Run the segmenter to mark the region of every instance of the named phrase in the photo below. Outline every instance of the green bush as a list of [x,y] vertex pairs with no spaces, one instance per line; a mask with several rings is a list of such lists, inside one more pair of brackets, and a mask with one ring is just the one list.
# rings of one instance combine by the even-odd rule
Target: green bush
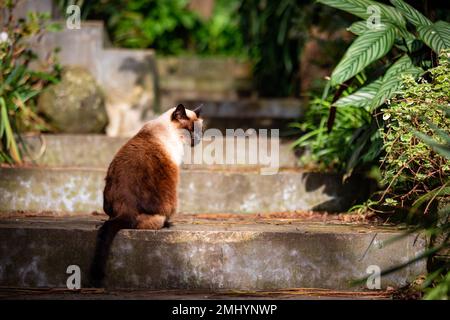
[[[337,109],[335,124],[333,129],[329,134],[327,127],[327,118],[332,99],[332,95],[323,100],[317,96],[311,99],[303,122],[291,124],[291,127],[297,128],[306,133],[299,138],[294,142],[293,147],[304,149],[304,153],[300,158],[300,162],[303,166],[325,171],[347,172],[350,167],[358,165],[362,166],[366,165],[370,166],[377,157],[381,149],[380,145],[381,141],[377,127],[371,113],[365,108],[354,107],[342,108]],[[351,156],[355,154],[356,148],[364,148],[363,157],[355,159]],[[368,128],[374,128],[370,131],[366,130]],[[362,145],[361,140],[367,142]],[[346,91],[351,92],[351,87]],[[355,161],[359,163],[354,164]]]
[[[430,258],[430,272],[421,285],[425,299],[448,299],[450,295],[450,263],[432,259],[441,252],[449,254],[450,242],[450,90],[450,62],[448,53],[442,53],[439,66],[433,68],[422,78],[417,81],[410,76],[405,77],[401,93],[394,98],[382,112],[385,120],[385,128],[380,133],[384,143],[385,155],[381,162],[381,171],[384,190],[375,196],[369,204],[384,212],[394,209],[395,214],[405,210],[408,214],[407,222],[415,224],[417,231],[421,230],[429,236],[431,246],[418,259]],[[413,263],[413,259],[405,264]]]
[[236,0],[219,0],[215,1],[214,11],[211,17],[206,19],[201,17],[195,12],[188,8],[189,0],[133,0],[129,1],[111,0],[105,0],[97,2],[66,0],[60,0],[59,5],[63,13],[68,4],[76,3],[81,6],[83,17],[87,19],[99,19],[105,21],[107,30],[114,46],[133,48],[151,48],[156,49],[158,54],[166,55],[194,53],[204,55],[214,54],[244,56],[245,52],[239,27],[236,11],[240,1]]
[[[441,60],[441,64],[437,67],[429,70],[429,79],[421,78],[418,83],[410,76],[406,77],[403,83],[402,93],[392,100],[387,108],[382,109],[385,126],[381,133],[384,142],[385,156],[382,161],[382,181],[386,186],[384,202],[392,206],[410,207],[419,197],[432,191],[441,189],[449,183],[450,171],[450,163],[444,156],[436,152],[426,143],[417,137],[416,131],[425,134],[438,143],[449,144],[435,130],[436,126],[444,132],[450,133],[450,121],[447,117],[445,109],[450,105],[450,64],[448,58],[444,56]],[[424,209],[425,214],[431,206],[427,205]]]
[[54,25],[45,23],[48,16],[34,13],[30,13],[27,19],[16,19],[13,15],[14,1],[2,1],[0,5],[0,13],[5,20],[4,27],[0,33],[0,138],[1,142],[0,153],[0,162],[20,163],[22,158],[16,139],[20,137],[19,133],[23,130],[37,129],[41,130],[46,128],[45,122],[36,114],[35,105],[35,99],[48,82],[57,82],[58,69],[53,56],[50,57],[44,70],[51,70],[47,72],[29,68],[31,62],[37,58],[31,48],[31,39],[36,39],[47,29],[54,29]]
[[[442,49],[450,48],[450,23],[443,21],[432,22],[416,9],[401,0],[390,0],[393,6],[370,0],[319,0],[319,2],[352,14],[365,20],[352,23],[348,29],[357,36],[331,74],[330,80],[323,93],[323,106],[328,107],[328,114],[324,120],[312,122],[307,118],[310,125],[305,126],[309,131],[320,130],[322,140],[327,139],[322,136],[326,126],[331,145],[335,145],[338,153],[336,158],[342,163],[331,167],[345,170],[348,176],[356,169],[366,169],[371,163],[376,164],[378,157],[384,151],[377,128],[384,128],[383,120],[380,116],[380,108],[401,91],[402,78],[408,75],[416,79],[437,63],[436,56]],[[372,120],[367,122],[360,127],[353,126],[354,132],[350,130],[341,131],[341,140],[353,142],[345,151],[340,150],[333,131],[341,126],[339,122],[346,118],[350,119],[355,113],[355,108],[361,108],[372,114]],[[328,153],[315,146],[317,139],[313,136],[312,139],[300,138],[300,144],[312,150],[313,158],[323,163],[330,163]],[[369,22],[372,14],[367,8],[375,5],[380,11],[380,25],[372,28]]]
[[[400,88],[402,76],[410,75],[416,78],[433,64],[433,59],[429,52],[430,48],[437,55],[444,49],[450,48],[450,23],[443,21],[432,22],[420,12],[402,0],[390,0],[393,6],[370,0],[319,0],[319,2],[350,13],[363,19],[352,24],[348,29],[357,36],[333,71],[330,78],[330,86],[337,86],[342,85],[373,64],[383,58],[389,53],[395,54],[382,62],[383,72],[352,95],[339,99],[332,104],[336,107],[368,105],[373,110],[382,105],[389,99],[395,96]],[[373,14],[368,8],[378,8],[380,21],[372,20]],[[377,24],[370,24],[371,20]]]

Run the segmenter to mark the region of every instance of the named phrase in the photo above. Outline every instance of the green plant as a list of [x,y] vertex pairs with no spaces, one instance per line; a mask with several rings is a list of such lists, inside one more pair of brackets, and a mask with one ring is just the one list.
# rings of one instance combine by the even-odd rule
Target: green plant
[[[448,300],[450,297],[450,262],[447,262],[437,268],[427,277],[426,281],[422,286],[423,290],[425,293],[424,299],[429,300],[444,299]],[[436,152],[450,161],[450,134],[429,121],[428,124],[432,130],[430,136],[422,132],[415,132],[416,136],[420,139]],[[431,229],[434,235],[434,239],[440,239],[440,244],[444,250],[446,249],[448,255],[448,248],[450,248],[449,240],[450,226],[450,205],[447,200],[442,206],[438,206],[437,213],[438,217]],[[442,189],[435,192],[430,192],[422,197],[423,200],[425,198],[430,199],[442,192]],[[450,122],[450,108],[445,108],[444,110],[448,121]],[[439,136],[444,143],[436,140],[433,136]]]
[[78,0],[59,0],[59,7],[64,15],[65,9],[69,4],[76,4],[81,7],[82,17],[88,19],[100,19],[105,21],[107,30],[114,45],[122,47],[135,48],[155,48],[158,54],[169,55],[191,53],[208,55],[212,54],[245,56],[241,34],[239,30],[238,19],[236,11],[240,1],[236,0],[217,0],[211,17],[203,18],[188,7],[189,0],[133,0],[129,1],[111,0],[105,0],[97,2]]
[[[357,36],[331,74],[330,79],[323,93],[324,105],[328,105],[328,119],[320,121],[322,132],[325,121],[328,133],[335,129],[338,117],[342,118],[343,113],[353,114],[356,108],[363,108],[373,115],[373,120],[358,128],[355,134],[361,138],[353,141],[352,153],[346,155],[341,166],[349,175],[358,167],[368,163],[368,159],[376,160],[382,152],[382,148],[376,126],[383,127],[383,121],[380,117],[380,107],[401,91],[402,78],[407,75],[416,79],[436,63],[436,54],[443,49],[450,47],[450,24],[443,21],[432,22],[417,10],[401,0],[391,0],[392,6],[370,0],[317,0],[321,3],[347,12],[365,20],[355,22],[347,29]],[[378,11],[380,20],[372,20],[374,11]],[[349,132],[343,140],[348,140]],[[309,144],[303,140],[302,145]],[[317,154],[321,159],[320,150]],[[328,137],[333,137],[331,132]],[[380,22],[375,24],[371,22]]]
[[300,5],[294,0],[273,1],[257,0],[243,1],[239,9],[241,17],[241,29],[251,57],[255,61],[254,72],[256,89],[261,96],[275,97],[291,95],[299,90],[298,76],[299,56],[308,16],[305,11],[306,5]]
[[[384,189],[368,207],[375,206],[382,209],[391,208],[408,212],[407,222],[417,224],[413,231],[423,231],[431,240],[431,245],[422,255],[404,264],[382,272],[388,274],[420,259],[439,260],[434,257],[442,253],[448,254],[450,246],[450,161],[450,95],[450,62],[448,53],[444,51],[441,55],[439,65],[429,70],[427,79],[422,78],[416,81],[410,76],[405,77],[403,81],[402,93],[393,99],[386,109],[382,110],[386,128],[380,131],[385,147],[385,156],[382,161],[381,170]],[[431,271],[421,285],[425,299],[448,299],[450,295],[449,285],[450,273],[450,261],[431,264]]]
[[[32,128],[40,129],[45,128],[45,122],[35,113],[34,100],[48,82],[56,82],[56,70],[49,72],[29,68],[31,62],[36,59],[36,55],[31,49],[31,40],[37,38],[47,29],[54,29],[55,25],[45,24],[47,16],[30,12],[27,19],[18,20],[13,16],[14,1],[2,1],[0,5],[0,13],[4,18],[2,31],[0,35],[0,138],[1,142],[0,155],[0,162],[20,163],[22,159],[20,150],[17,141],[20,137],[19,131]],[[48,62],[52,64],[52,55]]]
[[240,4],[241,0],[216,0],[212,16],[204,21],[198,29],[193,30],[194,36],[195,48],[196,52],[202,54],[239,56],[246,57],[248,54],[243,42],[243,37],[239,27],[239,23],[238,8]]
[[383,184],[387,186],[381,199],[387,204],[404,208],[412,205],[416,212],[422,202],[427,203],[426,207],[421,207],[426,214],[431,205],[430,201],[421,200],[421,196],[434,192],[440,192],[430,199],[433,200],[438,199],[444,194],[450,195],[450,164],[444,153],[449,147],[448,136],[446,136],[450,131],[450,121],[443,106],[448,106],[450,102],[450,62],[444,53],[438,66],[429,70],[430,80],[421,79],[418,83],[410,76],[405,77],[403,83],[404,87],[402,93],[395,98],[388,106],[382,110],[386,128],[381,131],[386,155],[382,161]]
[[[291,123],[291,127],[299,129],[306,133],[300,137],[293,143],[292,147],[305,148],[304,154],[300,157],[300,161],[303,166],[317,166],[319,170],[349,171],[351,167],[358,165],[370,165],[379,154],[381,141],[375,119],[373,118],[371,113],[365,108],[358,107],[338,108],[336,116],[336,120],[334,130],[328,133],[326,120],[332,101],[333,96],[328,96],[324,101],[319,97],[315,97],[311,99],[303,123]],[[359,158],[352,158],[356,148],[364,148],[363,157]],[[349,86],[344,94],[351,94],[353,88]],[[368,128],[372,128],[372,130],[365,130]]]
[[427,287],[431,285],[430,277],[428,277],[428,282],[430,282],[424,289],[425,293],[424,300],[448,300],[450,296],[450,272],[444,273],[441,271],[433,274],[433,280],[436,280],[436,285],[433,287]]
[[[428,121],[428,124],[434,135],[438,136],[445,142],[441,143],[433,139],[424,133],[422,132],[415,132],[415,135],[421,140],[429,146],[437,153],[446,158],[450,161],[450,135],[442,129],[435,125],[435,124]],[[450,108],[443,108],[447,118],[450,118]]]
[[[330,79],[330,86],[339,86],[350,80],[375,62],[385,57],[389,52],[393,52],[393,58],[382,61],[382,67],[385,71],[371,82],[363,87],[352,95],[338,99],[332,104],[336,107],[368,105],[373,110],[380,106],[395,95],[400,88],[402,76],[411,75],[416,78],[426,69],[433,65],[433,56],[426,47],[430,48],[436,56],[442,50],[450,47],[450,23],[443,21],[438,21],[434,23],[417,10],[402,0],[390,0],[393,6],[386,5],[372,0],[317,0],[322,3],[346,11],[365,20],[354,23],[347,29],[358,36],[348,49],[332,73]],[[370,24],[374,15],[368,8],[378,8],[380,20],[378,24]]]

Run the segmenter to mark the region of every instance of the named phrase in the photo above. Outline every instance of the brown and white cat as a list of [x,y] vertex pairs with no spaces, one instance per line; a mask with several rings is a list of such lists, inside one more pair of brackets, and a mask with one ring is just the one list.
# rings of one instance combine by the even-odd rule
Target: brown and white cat
[[110,217],[98,231],[95,253],[91,269],[91,284],[98,287],[102,285],[104,277],[108,255],[115,236],[121,229],[147,229],[156,230],[169,226],[169,220],[177,211],[177,187],[179,179],[179,167],[183,159],[184,143],[188,143],[192,146],[199,142],[200,137],[198,133],[203,121],[200,117],[200,108],[193,111],[187,109],[181,104],[169,110],[154,120],[149,122],[118,151],[108,168],[104,193],[104,211]]

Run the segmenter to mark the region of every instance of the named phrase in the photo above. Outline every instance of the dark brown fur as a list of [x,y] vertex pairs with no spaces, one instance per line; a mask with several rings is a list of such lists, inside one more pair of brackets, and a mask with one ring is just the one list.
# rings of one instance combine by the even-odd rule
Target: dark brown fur
[[[177,188],[179,177],[179,167],[173,161],[156,135],[158,130],[164,130],[158,125],[151,127],[145,127],[119,150],[108,168],[104,193],[104,211],[110,218],[99,230],[94,258],[91,268],[91,283],[95,286],[102,286],[109,252],[115,236],[121,229],[129,228],[157,230],[169,226],[169,218],[176,213],[177,205]],[[193,129],[193,122],[198,119],[189,119],[185,113],[177,114],[179,106],[172,116],[171,121],[175,121],[178,128]]]

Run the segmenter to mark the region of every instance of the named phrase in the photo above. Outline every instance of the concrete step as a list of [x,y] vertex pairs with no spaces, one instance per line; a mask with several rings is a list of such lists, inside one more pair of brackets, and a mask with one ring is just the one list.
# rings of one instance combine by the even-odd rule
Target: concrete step
[[[337,290],[365,290],[365,284],[350,286],[351,281],[365,277],[369,266],[378,266],[383,270],[408,261],[425,250],[426,240],[423,235],[411,234],[391,243],[387,241],[395,236],[399,236],[403,231],[385,227],[315,223],[297,219],[206,219],[195,216],[187,217],[179,216],[172,228],[159,231],[133,230],[122,230],[114,241],[107,269],[106,287],[110,289],[146,289],[267,290],[289,288],[319,288]],[[81,270],[81,285],[87,287],[86,273],[92,257],[96,233],[95,227],[100,224],[100,216],[80,218],[23,218],[17,217],[0,218],[0,287],[65,287],[68,275],[66,271],[69,265],[78,265]],[[392,274],[381,277],[381,288],[404,286],[417,276],[426,272],[426,261],[419,261]]]
[[300,99],[289,98],[277,99],[258,99],[244,98],[231,100],[229,99],[216,100],[208,99],[201,99],[197,98],[196,100],[190,99],[179,100],[179,102],[189,106],[202,106],[202,114],[205,119],[205,123],[208,127],[217,128],[224,132],[228,128],[241,128],[245,130],[252,128],[279,129],[286,132],[289,123],[300,120],[303,116],[305,111],[305,106]]
[[[59,134],[55,135],[49,134],[23,136],[27,147],[27,152],[23,152],[27,157],[28,161],[40,166],[69,167],[86,167],[107,168],[113,157],[119,149],[130,138],[110,137],[104,135],[86,134],[88,135]],[[248,154],[250,138],[239,137],[231,138],[223,137],[218,139],[218,145],[223,146],[223,157],[227,158],[227,144],[232,146],[230,150],[234,151],[233,163],[229,164],[214,164],[214,167],[234,167],[238,168],[247,167],[255,167],[262,166],[262,164],[258,165],[250,164]],[[291,146],[292,141],[279,139],[279,143],[278,162],[280,167],[285,168],[298,167],[298,159],[294,151]],[[195,152],[201,152],[206,147],[213,142],[204,139],[202,143],[203,149],[198,145],[194,148],[187,147],[185,156],[184,165],[185,168],[207,168],[211,166],[202,158],[200,163],[196,164],[188,164],[190,155],[193,160]],[[238,165],[236,155],[241,154],[246,155],[245,163]],[[270,155],[272,142],[272,138],[268,138],[267,147]]]
[[[354,204],[365,199],[369,191],[369,182],[354,177],[343,184],[341,175],[327,174],[290,169],[282,170],[274,175],[261,175],[259,169],[235,170],[218,170],[182,170],[179,191],[179,211],[183,213],[233,213],[276,212],[304,210],[344,211]],[[86,211],[102,211],[102,195],[106,170],[101,168],[9,168],[0,168],[0,211],[54,211],[58,213],[76,213]]]
[[208,118],[238,118],[251,119],[256,117],[261,118],[290,119],[297,119],[303,116],[304,110],[301,100],[292,98],[286,98],[284,99],[245,99],[226,101],[187,100],[182,102],[188,105],[196,106],[197,105],[202,105],[202,115]]
[[176,56],[178,57],[157,57],[157,64],[161,104],[162,108],[169,108],[187,99],[214,100],[234,100],[244,97],[251,96],[253,88],[252,77],[252,67],[250,62],[234,58],[226,57]]

